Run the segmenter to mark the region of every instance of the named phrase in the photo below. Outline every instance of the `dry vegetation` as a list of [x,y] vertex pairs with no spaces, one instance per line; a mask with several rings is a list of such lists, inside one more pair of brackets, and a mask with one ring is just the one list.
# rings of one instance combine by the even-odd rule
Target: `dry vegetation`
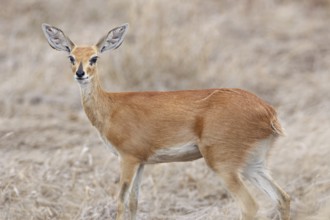
[[[216,87],[240,87],[254,92],[277,107],[288,135],[277,143],[270,161],[270,166],[277,180],[292,197],[292,216],[294,220],[326,220],[330,219],[330,51],[330,0],[251,0],[231,1],[227,0],[153,1],[144,0],[80,1],[74,1],[2,0],[0,11],[0,64],[1,68],[0,103],[0,219],[9,220],[32,219],[107,219],[114,214],[119,175],[118,160],[103,146],[96,132],[89,124],[81,108],[78,87],[70,76],[69,63],[64,54],[51,49],[42,35],[40,24],[46,22],[59,26],[77,43],[94,43],[111,28],[125,22],[130,23],[129,34],[120,49],[101,57],[100,66],[104,87],[113,91],[186,89]],[[219,179],[200,160],[195,162],[166,164],[147,166],[142,184],[138,218],[158,220],[169,219],[187,220],[194,219],[238,219],[237,206],[223,188]],[[259,203],[263,204],[258,216],[260,220],[271,219],[273,206],[263,194],[257,192]]]

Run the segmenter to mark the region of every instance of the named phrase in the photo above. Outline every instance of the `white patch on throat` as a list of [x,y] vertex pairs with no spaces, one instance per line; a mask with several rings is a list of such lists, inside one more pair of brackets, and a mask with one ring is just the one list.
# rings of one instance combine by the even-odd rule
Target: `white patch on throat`
[[157,150],[156,151],[153,155],[149,157],[146,163],[150,164],[155,163],[172,162],[189,161],[198,159],[202,157],[202,156],[196,143],[192,142],[190,142],[183,144],[179,144],[175,146],[167,147],[162,148]]
[[92,92],[92,87],[91,82],[82,83],[78,82],[81,92],[82,96],[89,96]]

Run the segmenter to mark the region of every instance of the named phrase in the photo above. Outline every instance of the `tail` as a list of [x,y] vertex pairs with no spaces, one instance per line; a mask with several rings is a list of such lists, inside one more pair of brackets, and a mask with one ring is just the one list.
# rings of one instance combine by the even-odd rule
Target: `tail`
[[283,136],[287,135],[285,133],[285,131],[280,124],[280,123],[277,117],[276,117],[271,121],[271,125],[274,135],[279,136]]

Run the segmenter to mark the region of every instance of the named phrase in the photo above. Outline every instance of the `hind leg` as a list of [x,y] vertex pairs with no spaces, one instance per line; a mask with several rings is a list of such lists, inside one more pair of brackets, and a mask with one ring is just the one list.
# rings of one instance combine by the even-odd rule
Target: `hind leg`
[[254,220],[258,209],[258,206],[244,183],[240,177],[239,172],[239,167],[237,161],[234,161],[238,158],[232,155],[232,157],[228,157],[224,154],[220,155],[216,153],[216,148],[210,147],[201,147],[200,150],[208,166],[220,176],[224,183],[227,189],[235,199],[238,203],[241,209],[241,215],[242,213],[241,220]]
[[265,192],[272,200],[278,204],[278,208],[282,220],[290,220],[290,198],[288,194],[283,190],[281,188],[272,178],[269,173],[266,167],[266,162],[267,156],[270,146],[271,142],[263,141],[257,147],[251,154],[247,164],[243,171],[243,176],[247,179],[258,188]]
[[241,215],[242,213],[241,219],[244,220],[252,220],[255,218],[258,208],[258,206],[248,190],[244,183],[241,179],[237,172],[230,172],[226,173],[222,172],[216,172],[219,174],[223,181],[226,187],[230,192],[235,199],[239,204],[241,209]]
[[282,220],[290,220],[290,198],[288,194],[283,190],[281,188],[271,177],[267,172],[268,171],[260,171],[260,170],[253,174],[249,173],[247,176],[246,172],[244,175],[247,179],[257,187],[266,193],[272,200],[278,204],[278,208]]

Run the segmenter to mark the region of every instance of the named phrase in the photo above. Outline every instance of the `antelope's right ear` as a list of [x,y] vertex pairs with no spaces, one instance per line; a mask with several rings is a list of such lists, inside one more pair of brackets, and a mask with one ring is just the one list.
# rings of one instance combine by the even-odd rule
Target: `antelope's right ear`
[[43,32],[51,47],[57,50],[61,51],[65,51],[69,53],[71,52],[75,45],[68,37],[66,37],[62,30],[53,26],[44,23],[43,25],[42,23],[42,28]]

